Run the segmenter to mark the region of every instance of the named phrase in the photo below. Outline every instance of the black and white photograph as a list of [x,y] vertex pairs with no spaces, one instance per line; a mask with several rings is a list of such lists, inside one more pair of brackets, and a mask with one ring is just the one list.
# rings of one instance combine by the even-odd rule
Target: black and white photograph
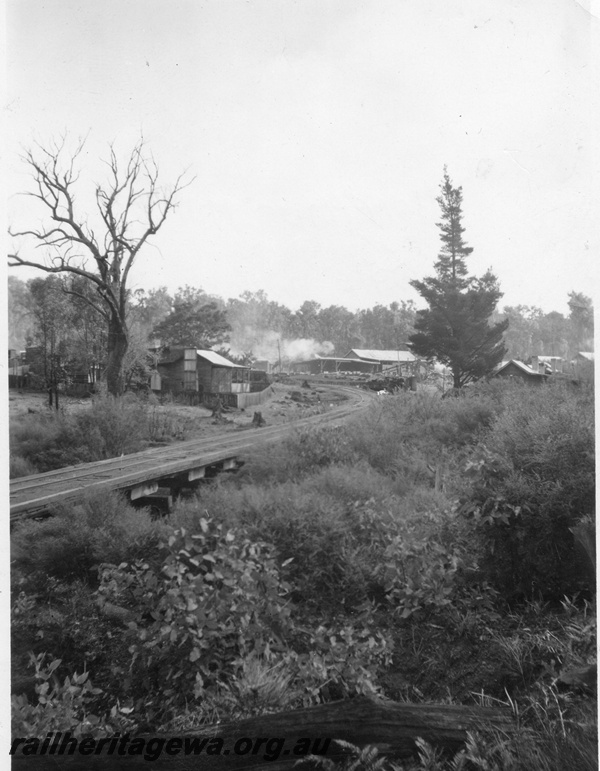
[[5,486],[9,515],[4,538],[4,666],[3,753],[16,771],[166,769],[216,771],[593,771],[598,768],[594,312],[599,256],[598,182],[600,4],[590,0],[6,0],[2,167],[6,241],[3,311],[9,358],[4,384]]

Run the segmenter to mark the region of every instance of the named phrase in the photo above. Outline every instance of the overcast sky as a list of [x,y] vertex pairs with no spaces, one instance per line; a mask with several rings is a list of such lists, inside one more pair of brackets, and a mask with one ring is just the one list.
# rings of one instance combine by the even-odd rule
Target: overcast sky
[[[598,259],[598,228],[592,203],[592,117],[597,90],[590,59],[592,38],[597,46],[597,23],[582,0],[137,0],[7,0],[8,80],[6,155],[9,223],[16,229],[37,224],[40,213],[33,200],[16,194],[28,187],[26,167],[17,159],[22,148],[67,133],[73,138],[89,134],[81,178],[97,181],[103,173],[97,162],[112,141],[124,157],[142,132],[167,184],[186,168],[196,181],[181,194],[179,208],[139,259],[132,277],[136,287],[193,285],[227,298],[264,288],[270,298],[296,309],[305,299],[354,308],[419,298],[407,282],[430,274],[439,249],[437,197],[445,163],[454,183],[462,186],[467,241],[475,250],[468,264],[474,274],[493,268],[505,293],[500,305],[526,304],[566,313],[569,290],[592,294]],[[21,257],[34,256],[31,244],[17,243]],[[18,269],[10,272],[25,279],[34,274]]]

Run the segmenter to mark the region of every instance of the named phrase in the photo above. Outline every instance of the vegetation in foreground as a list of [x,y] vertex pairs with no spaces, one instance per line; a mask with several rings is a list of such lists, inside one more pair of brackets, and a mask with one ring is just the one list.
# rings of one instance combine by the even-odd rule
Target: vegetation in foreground
[[485,733],[471,736],[465,750],[452,761],[437,758],[432,748],[419,743],[420,760],[404,766],[379,758],[373,750],[349,749],[354,768],[596,769],[596,704],[590,675],[563,677],[595,661],[596,621],[592,587],[576,555],[572,528],[594,509],[593,392],[551,384],[535,390],[499,382],[472,388],[465,398],[444,400],[425,394],[403,394],[380,401],[351,425],[299,431],[282,446],[267,448],[236,476],[204,488],[196,499],[180,502],[167,520],[152,520],[145,511],[133,511],[118,495],[88,500],[45,521],[21,523],[13,532],[13,730],[17,735],[44,735],[52,729],[99,736],[125,730],[193,730],[205,722],[277,711],[362,694],[382,694],[394,700],[507,704],[515,711],[516,731],[511,737]]

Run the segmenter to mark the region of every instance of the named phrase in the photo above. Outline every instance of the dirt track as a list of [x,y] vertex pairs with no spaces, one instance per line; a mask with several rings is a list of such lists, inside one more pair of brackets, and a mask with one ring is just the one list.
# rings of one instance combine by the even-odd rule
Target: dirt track
[[[309,389],[302,388],[302,379],[295,383],[276,383],[271,386],[273,394],[265,403],[245,410],[231,409],[223,412],[221,421],[216,421],[212,416],[212,411],[202,406],[188,406],[166,399],[161,402],[153,396],[150,401],[151,408],[160,414],[170,417],[174,423],[181,426],[181,438],[187,440],[227,433],[243,427],[249,427],[252,423],[254,412],[260,412],[267,425],[278,425],[300,417],[310,416],[339,405],[348,398],[348,393],[333,387],[325,387],[321,384],[316,384]],[[9,394],[9,420],[13,421],[30,414],[44,414],[50,412],[46,393],[13,390]],[[65,397],[60,397],[60,410],[68,415],[88,409],[92,402],[90,398]]]

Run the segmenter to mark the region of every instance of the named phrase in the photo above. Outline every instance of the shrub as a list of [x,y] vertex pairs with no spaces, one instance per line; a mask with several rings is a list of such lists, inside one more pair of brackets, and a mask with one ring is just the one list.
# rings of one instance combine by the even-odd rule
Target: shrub
[[349,436],[350,446],[360,458],[366,460],[372,467],[396,480],[397,491],[401,494],[409,493],[412,489],[425,486],[434,486],[439,490],[445,485],[465,450],[491,423],[498,407],[486,394],[474,391],[461,399],[441,400],[438,395],[429,393],[403,393],[378,402],[356,421]]
[[160,442],[169,441],[173,438],[184,439],[186,431],[186,422],[178,416],[174,410],[162,406],[156,403],[156,397],[153,396],[148,405],[146,418],[147,430],[147,436],[150,442]]
[[186,710],[158,728],[161,732],[176,733],[200,729],[203,724],[254,717],[265,713],[281,711],[294,708],[298,702],[299,693],[291,687],[292,674],[286,669],[284,659],[275,663],[253,653],[239,660],[239,666],[227,681],[218,684],[213,690],[205,692],[201,701],[195,704],[186,705]]
[[9,463],[9,474],[11,479],[32,475],[38,473],[37,467],[27,459],[19,455],[15,455],[11,453]]
[[331,465],[350,464],[356,462],[357,458],[350,445],[348,426],[326,425],[324,426],[303,426],[293,428],[286,438],[279,442],[256,448],[239,475],[239,481],[241,485],[248,481],[269,484],[291,480],[298,480],[310,473]]
[[120,636],[119,623],[105,614],[92,587],[83,581],[62,582],[44,575],[39,582],[38,592],[29,595],[25,590],[27,581],[18,582],[13,590],[21,589],[12,604],[11,644],[12,648],[11,667],[13,693],[26,693],[31,699],[33,687],[28,672],[31,657],[46,654],[60,657],[63,663],[61,667],[62,676],[93,669],[95,682],[101,684],[104,689],[118,695],[124,692],[122,685],[126,675],[128,661],[122,660],[128,655]]
[[55,677],[54,672],[61,663],[60,659],[53,660],[44,668],[45,653],[31,658],[36,670],[36,691],[38,698],[38,705],[30,705],[26,696],[13,696],[12,703],[13,712],[12,719],[12,727],[15,735],[43,737],[48,731],[69,730],[76,736],[81,736],[94,723],[99,722],[97,716],[88,714],[88,704],[91,699],[101,693],[100,689],[93,688],[86,672],[80,675],[76,674],[71,678],[67,677],[62,686]]
[[[321,489],[318,480],[334,471],[332,467],[316,476],[307,477],[301,481],[268,486],[249,485],[237,490],[225,484],[202,493],[201,505],[191,502],[180,504],[172,514],[171,521],[176,525],[197,528],[199,519],[208,511],[233,528],[243,526],[246,532],[254,539],[270,543],[275,547],[279,565],[286,561],[285,578],[294,585],[294,599],[310,604],[315,603],[323,607],[337,607],[342,604],[355,606],[366,598],[366,584],[362,570],[353,557],[356,547],[350,528],[356,517],[354,502],[340,494],[327,494]],[[351,477],[351,470],[341,468],[338,473]],[[336,490],[341,487],[339,478]]]
[[589,394],[555,386],[536,389],[522,389],[499,416],[486,437],[473,454],[466,468],[475,481],[465,510],[473,519],[485,553],[484,563],[489,577],[507,598],[541,596],[557,600],[582,588],[581,575],[574,554],[573,528],[584,515],[593,514],[595,485],[593,402]]
[[173,531],[162,545],[165,559],[160,567],[139,560],[128,564],[104,566],[100,594],[107,600],[132,609],[140,616],[146,615],[147,621],[137,626],[136,639],[131,647],[140,679],[150,693],[160,685],[161,693],[155,708],[170,707],[201,695],[206,688],[213,687],[233,668],[240,656],[265,653],[274,642],[285,636],[289,621],[289,611],[286,607],[287,586],[281,581],[269,546],[235,533],[208,519],[201,519],[199,532]]
[[12,453],[22,458],[42,472],[77,464],[99,460],[143,449],[148,429],[145,404],[131,393],[122,397],[96,396],[88,410],[72,415],[61,412],[23,416],[10,427],[10,444]]
[[318,470],[328,465],[351,462],[355,460],[349,444],[347,430],[339,426],[311,426],[297,429],[293,432],[292,436],[284,441],[284,455],[287,468],[288,476],[296,477],[300,474]]
[[42,653],[37,656],[31,655],[31,663],[35,668],[37,704],[31,704],[25,695],[12,695],[12,732],[14,736],[45,738],[49,732],[70,732],[73,737],[80,739],[91,735],[94,739],[114,735],[117,730],[125,731],[134,729],[132,722],[119,713],[118,707],[114,707],[110,715],[95,715],[102,689],[93,686],[87,671],[66,675],[61,683],[56,674],[61,664],[61,659],[52,659],[46,664],[46,654]]
[[61,413],[49,413],[36,415],[25,415],[14,425],[10,426],[10,440],[11,452],[21,457],[34,466],[41,472],[79,463],[92,461],[100,458],[93,440],[93,432],[86,437],[82,436],[76,423],[69,417]]
[[134,509],[121,494],[116,492],[88,494],[79,504],[68,504],[56,509],[55,515],[41,521],[25,520],[17,524],[11,538],[13,566],[26,574],[37,573],[42,581],[48,576],[64,579],[83,578],[93,582],[98,564],[109,560],[117,563],[144,555],[149,558],[156,547],[163,524],[152,520],[147,509]]
[[193,529],[208,511],[233,528],[242,524],[252,538],[273,544],[286,581],[292,586],[292,597],[309,612],[336,611],[340,608],[355,611],[369,599],[407,612],[405,616],[423,608],[446,603],[451,595],[458,566],[468,562],[463,523],[444,498],[427,489],[413,492],[409,497],[397,496],[394,481],[365,465],[355,467],[331,466],[300,481],[268,486],[249,485],[237,489],[225,484],[204,491],[200,503],[186,502],[177,506],[170,519],[175,525]]
[[93,438],[94,453],[101,458],[108,458],[130,453],[143,449],[147,432],[146,407],[143,401],[130,392],[119,398],[108,395],[98,396],[93,399],[90,409],[76,415],[76,424],[83,437]]
[[360,694],[367,695],[382,694],[378,681],[380,673],[391,664],[393,647],[391,639],[380,629],[373,629],[373,614],[368,609],[351,619],[338,617],[318,625],[310,631],[297,629],[291,651],[283,654],[281,660],[287,671],[291,672],[291,685],[301,694],[301,704],[305,706],[326,701],[348,698]]
[[[376,691],[377,670],[391,658],[391,646],[382,633],[372,631],[369,613],[349,621],[330,618],[313,630],[297,623],[297,606],[291,601],[289,584],[281,576],[287,565],[278,566],[273,546],[250,536],[243,527],[233,531],[207,518],[201,518],[198,531],[174,530],[165,544],[165,560],[161,569],[140,561],[104,567],[100,592],[106,600],[135,610],[138,621],[131,644],[133,676],[146,695],[161,690],[161,697],[144,701],[161,716],[193,700],[207,701],[211,709],[225,709],[235,703],[241,672],[252,657],[271,667],[280,666],[279,674],[287,679],[299,703],[310,704],[327,696],[333,698]],[[329,691],[322,689],[329,682]]]

